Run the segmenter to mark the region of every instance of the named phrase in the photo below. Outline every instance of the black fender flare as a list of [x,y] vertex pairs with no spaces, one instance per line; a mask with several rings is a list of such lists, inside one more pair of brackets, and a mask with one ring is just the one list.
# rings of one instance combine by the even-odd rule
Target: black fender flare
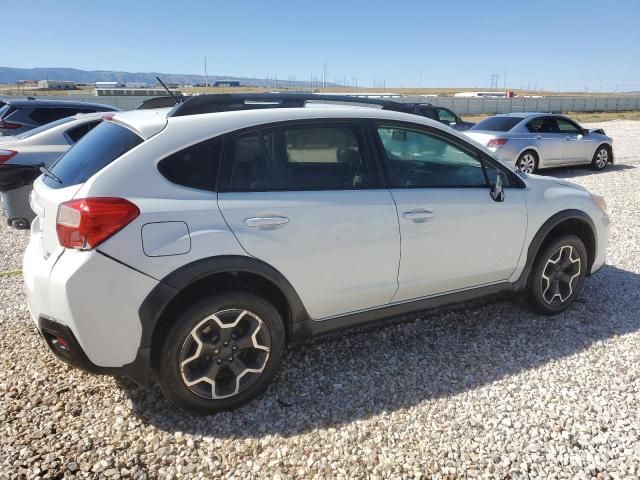
[[[526,253],[527,257],[525,266],[520,276],[513,286],[516,291],[520,291],[526,288],[529,275],[533,266],[533,263],[543,243],[553,229],[562,223],[568,220],[577,220],[585,222],[589,227],[594,240],[593,249],[593,257],[597,251],[597,238],[595,225],[592,219],[585,212],[574,209],[569,209],[558,212],[551,217],[540,227],[530,243]],[[590,260],[588,267],[588,275],[593,261]]]
[[[250,273],[261,277],[275,285],[285,297],[289,307],[292,324],[310,318],[299,296],[293,287],[281,272],[268,264],[254,257],[230,255],[203,258],[185,265],[175,270],[163,278],[146,297],[138,311],[142,329],[140,348],[150,348],[154,331],[163,313],[172,300],[183,290],[199,281],[216,274],[231,272]],[[289,333],[293,328],[288,328]]]

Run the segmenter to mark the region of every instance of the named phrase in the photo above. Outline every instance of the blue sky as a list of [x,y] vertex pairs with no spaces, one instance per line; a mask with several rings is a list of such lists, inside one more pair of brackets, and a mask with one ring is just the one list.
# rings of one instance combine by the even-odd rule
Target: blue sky
[[345,78],[350,84],[357,78],[358,86],[372,86],[374,82],[385,82],[387,87],[418,86],[440,87],[451,86],[488,87],[491,73],[498,73],[500,86],[506,73],[506,87],[535,87],[556,90],[640,90],[640,0],[470,1],[332,1],[317,2],[291,1],[204,1],[172,2],[140,0],[119,1],[41,0],[18,1],[0,0],[3,5],[3,46],[0,65],[14,67],[70,67],[93,70],[156,71],[164,73],[203,73],[203,56],[207,57],[209,74],[307,79],[312,75],[322,76],[322,64],[326,61],[329,81]]

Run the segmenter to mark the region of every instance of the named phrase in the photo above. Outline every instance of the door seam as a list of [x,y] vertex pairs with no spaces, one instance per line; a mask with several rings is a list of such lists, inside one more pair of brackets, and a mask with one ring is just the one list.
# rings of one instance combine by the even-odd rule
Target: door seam
[[396,212],[396,218],[398,230],[399,240],[399,255],[397,271],[396,284],[396,289],[390,299],[388,303],[391,303],[397,294],[399,290],[400,286],[400,271],[402,263],[402,237],[400,221],[400,216],[397,203],[395,198],[391,190],[387,189],[388,192],[394,204]]

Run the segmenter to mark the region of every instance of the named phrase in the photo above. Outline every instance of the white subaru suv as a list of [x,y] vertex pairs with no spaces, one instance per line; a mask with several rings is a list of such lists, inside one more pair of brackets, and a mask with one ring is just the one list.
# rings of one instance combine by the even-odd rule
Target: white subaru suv
[[517,172],[485,148],[440,123],[405,112],[403,105],[387,101],[301,95],[235,95],[195,96],[170,109],[116,113],[91,131],[36,181],[30,203],[37,214],[24,259],[24,275],[30,312],[48,346],[60,359],[91,372],[128,376],[143,386],[157,381],[169,399],[179,406],[206,413],[239,406],[265,389],[277,373],[287,344],[335,330],[502,291],[519,292],[541,314],[554,314],[567,309],[580,293],[584,280],[604,264],[610,224],[603,199],[567,182]]

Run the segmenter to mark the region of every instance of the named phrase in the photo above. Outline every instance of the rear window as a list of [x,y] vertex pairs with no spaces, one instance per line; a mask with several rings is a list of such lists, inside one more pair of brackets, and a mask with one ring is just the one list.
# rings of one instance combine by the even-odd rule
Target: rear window
[[480,122],[470,129],[472,130],[495,131],[506,132],[512,129],[516,125],[522,121],[522,118],[514,117],[490,117]]
[[4,118],[14,111],[16,109],[9,104],[5,104],[0,107],[0,118]]
[[47,176],[44,177],[44,183],[52,188],[61,188],[82,183],[116,159],[144,141],[142,138],[127,128],[111,122],[102,122],[92,130],[55,162],[50,171],[62,181],[62,184]]

